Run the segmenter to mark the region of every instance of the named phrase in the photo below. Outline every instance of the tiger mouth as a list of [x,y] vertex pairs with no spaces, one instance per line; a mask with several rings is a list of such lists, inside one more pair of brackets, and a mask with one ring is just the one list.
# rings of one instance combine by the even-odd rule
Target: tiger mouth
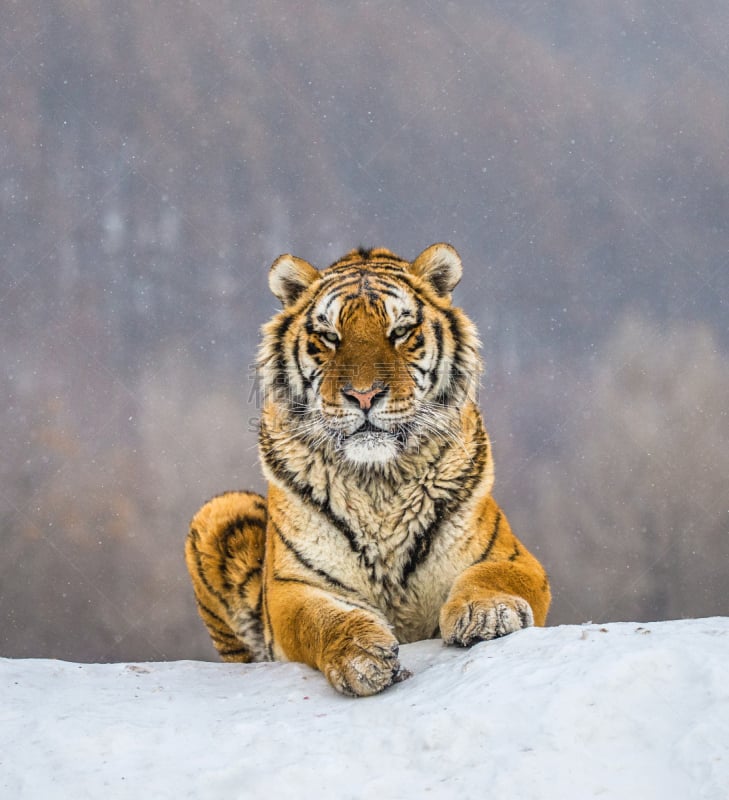
[[373,442],[387,440],[393,440],[397,442],[400,447],[404,446],[408,433],[408,425],[400,425],[393,432],[379,427],[368,420],[365,420],[362,425],[345,438],[351,439],[355,437]]
[[388,431],[373,425],[369,420],[365,420],[360,427],[351,434],[352,436],[360,434],[384,434],[389,436],[393,435]]

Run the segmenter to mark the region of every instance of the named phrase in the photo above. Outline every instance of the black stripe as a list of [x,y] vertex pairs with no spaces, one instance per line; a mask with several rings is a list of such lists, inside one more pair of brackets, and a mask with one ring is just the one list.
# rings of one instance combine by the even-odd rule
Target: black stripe
[[356,594],[355,590],[349,587],[323,570],[314,565],[308,558],[298,551],[292,542],[287,538],[276,524],[272,522],[273,530],[286,547],[302,565],[334,586],[341,590]]
[[326,270],[322,275],[324,283],[330,289],[332,284],[339,285],[343,284],[348,281],[358,282],[363,272],[362,264],[348,264],[336,269]]
[[[334,300],[341,296],[342,293],[350,287],[358,285],[361,279],[361,271],[357,270],[350,275],[331,276],[330,280],[324,283],[319,293],[313,299],[311,305],[312,309],[319,301],[322,295],[331,293],[331,297],[327,300],[326,310],[328,310]],[[334,286],[332,284],[335,278],[339,279]]]
[[250,613],[249,612],[236,628],[235,634],[236,644],[244,644],[251,647],[251,641],[252,639],[254,648],[257,641],[262,637],[262,631],[261,620]]
[[[434,400],[443,405],[450,405],[455,393],[453,389],[457,387],[462,388],[463,382],[461,378],[463,365],[461,359],[462,337],[457,316],[452,309],[441,309],[449,325],[449,331],[453,339],[453,361],[451,365],[448,384],[438,395]],[[443,341],[441,336],[441,346]]]
[[[339,294],[334,290],[329,297],[322,312],[325,317],[327,315],[332,305],[337,298]],[[312,308],[313,310],[314,305],[313,303]]]
[[286,466],[283,460],[274,455],[272,450],[270,436],[262,424],[261,431],[261,448],[266,464],[278,480],[319,512],[323,514],[330,523],[345,536],[353,552],[360,555],[362,550],[355,532],[348,526],[346,522],[333,513],[327,502],[323,503],[314,498],[312,486],[299,480],[297,475]]
[[[320,296],[328,296],[324,310],[324,314],[329,314],[330,309],[334,302],[344,297],[343,304],[349,298],[358,297],[361,289],[360,285],[362,278],[361,274],[357,273],[354,277],[344,279],[339,283],[334,286],[330,285],[323,287]],[[313,311],[320,301],[320,297],[316,297],[312,302],[309,313],[311,315]],[[351,290],[356,290],[353,295]]]
[[307,314],[305,324],[304,322],[304,327],[306,334],[313,337],[316,333],[316,329],[312,318],[312,314],[313,308],[310,308]]
[[[278,582],[289,583],[293,583],[307,586],[321,591],[321,587],[303,579],[290,576],[285,576],[274,574],[274,580]],[[349,597],[341,597],[341,601],[360,609],[376,613],[381,613],[363,601],[356,601]],[[359,597],[359,594],[354,590],[350,590],[354,594]]]
[[473,565],[487,561],[489,557],[497,538],[498,538],[502,514],[500,510],[498,510],[496,515],[493,529],[486,547],[482,553],[473,563]]
[[427,558],[437,537],[441,524],[445,518],[451,517],[462,503],[470,496],[473,489],[482,475],[484,459],[488,446],[484,436],[482,435],[473,458],[466,469],[455,481],[461,483],[459,489],[448,497],[436,501],[435,506],[434,518],[428,527],[416,536],[408,555],[408,559],[403,568],[401,582],[405,586],[414,572]]
[[[435,361],[433,365],[427,372],[431,386],[435,386],[438,382],[438,370],[443,357],[443,327],[437,318],[433,322],[433,334],[435,337]],[[435,403],[440,403],[442,392],[435,399]]]
[[248,514],[238,514],[235,518],[226,524],[220,536],[228,554],[231,555],[228,547],[229,539],[237,533],[243,533],[246,527],[252,527],[265,531],[266,519]]
[[415,383],[420,391],[426,392],[430,384],[429,381],[423,380],[418,380],[417,376],[413,376]]
[[217,631],[209,631],[213,643],[217,650],[219,647],[240,646],[242,642],[234,635],[224,631],[221,632]]
[[454,308],[447,308],[442,310],[448,320],[454,341],[454,364],[451,370],[451,374],[459,388],[463,391],[466,387],[470,374],[469,364],[465,360],[467,353],[463,346],[464,334],[462,327],[462,320],[460,315]]
[[[266,589],[265,571],[262,575],[260,596],[256,608],[256,612],[259,616],[261,623],[261,629],[262,643],[265,654],[265,660],[273,661],[273,632],[271,624]],[[268,548],[268,537],[264,535],[263,542],[262,565],[267,564]]]
[[321,588],[318,584],[314,584],[301,578],[280,575],[274,572],[273,576],[273,580],[277,582],[286,583],[292,583],[304,585],[308,586],[312,588],[321,589]]
[[397,299],[401,298],[402,294],[391,289],[380,286],[376,289],[378,297],[383,295],[392,297]]
[[319,356],[323,352],[323,348],[317,343],[315,339],[308,339],[306,349],[307,354],[311,357]]
[[274,374],[273,386],[276,388],[287,390],[288,386],[288,370],[285,357],[283,340],[287,332],[296,317],[290,313],[283,317],[276,328],[273,333],[266,338],[272,342],[272,347],[274,358],[273,370]]
[[390,256],[376,255],[362,265],[365,270],[376,272],[383,270],[389,273],[390,271],[403,272],[407,271],[408,262],[395,257],[394,259]]
[[198,532],[195,528],[191,528],[188,538],[195,557],[195,561],[197,568],[197,575],[203,585],[212,597],[218,600],[226,612],[230,613],[230,608],[223,595],[215,589],[214,589],[205,576],[202,564],[201,555],[197,545],[200,537]]
[[[196,596],[196,602],[202,617],[208,627],[210,635],[214,642],[226,643],[231,641],[239,644],[244,636],[248,635],[249,629],[254,629],[256,636],[260,635],[260,618],[254,609],[248,608],[248,622],[243,630],[234,631],[229,622],[210,609],[200,598]],[[199,534],[197,530],[192,529],[190,536],[191,548],[194,554],[200,580],[212,597],[216,598],[225,610],[230,614],[230,607],[222,594],[215,590],[204,575],[201,559],[201,555],[197,545]],[[239,593],[242,597],[246,585],[256,574],[261,572],[260,566],[251,569],[239,586]],[[232,585],[225,569],[224,583],[228,586]],[[236,654],[238,651],[222,651],[218,650],[223,654],[229,655]],[[248,653],[253,657],[252,651],[246,649]]]
[[[226,525],[219,537],[219,547],[221,554],[225,556],[225,560],[221,570],[221,575],[226,589],[232,589],[236,583],[231,579],[229,567],[236,557],[236,552],[231,541],[233,537],[239,534],[246,538],[246,527],[257,528],[260,536],[265,535],[266,522],[257,517],[246,515],[240,515]],[[249,570],[242,582],[237,583],[238,596],[243,597],[246,586],[256,572],[260,572],[260,564]],[[256,549],[256,542],[250,543],[246,541],[247,549]]]
[[297,372],[302,381],[305,393],[311,386],[311,382],[305,373],[300,357],[301,341],[298,339],[294,346],[294,359]]
[[424,336],[422,332],[418,332],[418,333],[408,349],[409,354],[413,354],[417,351],[423,348],[425,341]]
[[251,651],[246,647],[241,647],[236,649],[226,650],[218,649],[218,653],[222,656],[245,655],[252,657]]
[[430,371],[432,376],[433,375],[437,374],[438,368],[441,362],[443,353],[443,331],[441,323],[438,319],[435,319],[432,324],[433,333],[434,333],[436,349],[435,364]]
[[422,325],[423,320],[424,316],[423,312],[424,306],[424,302],[417,296],[415,296],[416,308],[416,318],[415,322],[416,326]]
[[[196,598],[197,605],[200,612],[209,617],[214,622],[224,626],[227,630],[232,630],[226,621],[224,620],[198,599]],[[234,638],[232,633],[228,634],[225,630],[222,634],[228,635]]]
[[[401,273],[398,269],[397,274],[394,278],[397,282],[405,284],[410,289],[413,294],[424,302],[428,301],[421,296],[421,290],[415,286],[412,280],[412,275],[404,268]],[[433,303],[429,303],[434,309],[437,308]]]
[[410,578],[416,569],[425,561],[429,554],[437,531],[443,519],[447,503],[446,499],[439,499],[434,505],[434,517],[432,523],[427,528],[416,535],[408,553],[408,559],[403,568],[401,579],[402,585],[407,585]]
[[[375,293],[374,299],[379,299],[383,296],[388,296],[398,299],[409,296],[407,290],[411,287],[407,283],[403,285],[399,275],[384,274],[376,272],[367,275],[367,283],[370,290]],[[423,304],[416,295],[411,297],[418,307]],[[422,312],[416,314],[415,324],[419,324],[422,320]]]
[[256,567],[252,567],[246,574],[243,580],[239,582],[237,588],[238,594],[245,601],[245,592],[249,584],[255,577],[260,575],[262,571],[262,567],[258,566]]
[[325,275],[335,273],[346,272],[349,270],[355,270],[359,271],[368,270],[374,271],[380,269],[390,270],[398,272],[407,273],[410,264],[405,260],[398,257],[393,254],[388,256],[382,255],[376,255],[365,260],[358,258],[356,254],[351,257],[346,256],[338,260],[325,269],[323,273]]
[[262,580],[261,603],[262,610],[261,617],[263,628],[263,640],[266,656],[269,661],[273,661],[273,650],[272,646],[273,640],[273,632],[270,619],[270,614],[268,604],[266,586],[266,581]]

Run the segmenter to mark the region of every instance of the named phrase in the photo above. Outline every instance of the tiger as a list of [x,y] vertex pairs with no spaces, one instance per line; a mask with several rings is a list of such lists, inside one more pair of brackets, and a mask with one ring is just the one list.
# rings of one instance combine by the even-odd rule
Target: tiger
[[494,480],[492,449],[476,399],[482,367],[475,325],[451,299],[462,274],[461,258],[451,245],[437,242],[410,262],[383,248],[353,250],[324,270],[288,253],[276,259],[269,272],[269,288],[283,306],[263,327],[257,362],[260,379],[259,457],[268,486],[267,497],[244,491],[225,492],[206,503],[193,517],[184,549],[199,612],[223,661],[296,661],[320,670],[336,690],[347,696],[372,696],[411,674],[399,661],[399,645],[433,637],[463,648],[545,622],[551,599],[549,580],[543,566],[515,535],[491,493]]

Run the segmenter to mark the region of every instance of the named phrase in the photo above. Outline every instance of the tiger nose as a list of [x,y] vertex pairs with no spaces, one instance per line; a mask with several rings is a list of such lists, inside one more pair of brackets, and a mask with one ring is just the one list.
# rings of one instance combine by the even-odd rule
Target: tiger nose
[[345,397],[350,398],[359,404],[360,410],[369,410],[374,400],[378,397],[382,395],[387,391],[387,387],[380,382],[375,382],[369,389],[363,390],[354,389],[350,383],[341,390]]

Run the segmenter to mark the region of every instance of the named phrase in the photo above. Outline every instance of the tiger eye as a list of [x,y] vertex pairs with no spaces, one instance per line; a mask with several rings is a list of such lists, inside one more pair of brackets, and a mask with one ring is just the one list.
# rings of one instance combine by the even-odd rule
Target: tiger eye
[[409,326],[399,326],[393,329],[392,334],[395,338],[400,338],[404,336],[409,330]]
[[334,344],[338,343],[339,339],[338,335],[331,331],[326,331],[321,333],[322,337],[326,339],[329,342]]

